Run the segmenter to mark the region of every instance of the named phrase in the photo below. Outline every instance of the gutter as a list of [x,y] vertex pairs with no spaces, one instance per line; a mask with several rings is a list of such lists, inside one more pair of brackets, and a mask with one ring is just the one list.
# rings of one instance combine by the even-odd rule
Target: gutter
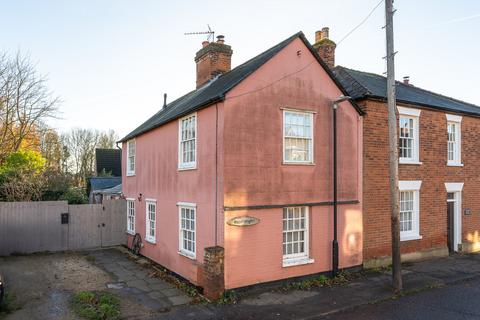
[[[479,109],[479,113],[468,112],[449,108],[432,105],[421,103],[397,99],[397,103],[408,105],[415,108],[428,109],[434,111],[445,111],[457,114],[460,114],[473,117],[480,118],[480,107]],[[353,99],[357,102],[368,100],[373,100],[382,102],[386,102],[386,98],[381,96],[371,95],[367,95],[362,97],[357,98]]]

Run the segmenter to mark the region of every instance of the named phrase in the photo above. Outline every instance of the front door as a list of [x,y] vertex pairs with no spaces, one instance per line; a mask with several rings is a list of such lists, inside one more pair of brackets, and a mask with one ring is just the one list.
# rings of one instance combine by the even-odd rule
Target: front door
[[455,209],[456,205],[455,200],[455,193],[447,193],[447,233],[448,245],[449,253],[451,254],[455,252],[455,223],[454,225],[455,217]]

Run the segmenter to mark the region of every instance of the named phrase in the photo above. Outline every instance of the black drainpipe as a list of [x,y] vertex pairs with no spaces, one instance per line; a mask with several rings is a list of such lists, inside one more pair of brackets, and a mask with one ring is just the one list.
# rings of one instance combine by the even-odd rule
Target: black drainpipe
[[338,246],[337,223],[337,103],[334,102],[333,109],[333,213],[334,219],[333,223],[334,235],[332,245],[332,276],[334,277],[338,274],[339,250]]
[[348,96],[341,95],[340,97],[333,101],[333,208],[334,222],[333,220],[334,235],[332,243],[332,276],[334,277],[338,274],[339,264],[339,252],[338,241],[337,228],[338,230],[337,221],[337,209],[338,205],[337,196],[337,109],[339,104],[344,101],[352,99]]

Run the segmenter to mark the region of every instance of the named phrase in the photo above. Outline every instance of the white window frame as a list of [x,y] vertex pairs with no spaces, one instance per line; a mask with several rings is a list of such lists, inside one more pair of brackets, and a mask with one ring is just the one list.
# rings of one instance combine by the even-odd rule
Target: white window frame
[[[178,170],[187,170],[196,169],[197,165],[198,156],[197,152],[198,142],[198,118],[197,113],[193,113],[179,119],[178,122]],[[185,141],[182,141],[182,127],[183,121],[187,120],[193,117],[195,118],[195,124],[194,128],[195,132],[195,138],[190,140],[193,140],[195,144],[194,150],[194,156],[195,160],[188,162],[183,162],[183,154],[182,145]]]
[[[412,231],[406,231],[400,232],[400,241],[418,240],[423,238],[422,237],[419,232],[420,216],[420,190],[422,181],[399,181],[399,192],[407,192],[412,191],[414,198],[414,204],[412,220]],[[400,194],[399,197],[400,200]]]
[[[126,162],[126,176],[133,176],[135,175],[136,163],[136,140],[134,139],[132,139],[127,141],[127,145]],[[130,143],[133,143],[135,151],[133,155],[133,170],[130,170],[131,161],[130,156]]]
[[[282,130],[283,142],[282,153],[283,153],[282,158],[284,164],[314,164],[314,125],[313,116],[314,112],[305,110],[300,110],[284,108],[282,113],[283,115]],[[309,159],[305,161],[301,161],[289,160],[286,159],[286,144],[285,142],[288,137],[286,136],[285,127],[286,121],[285,123],[287,113],[299,114],[303,116],[305,115],[309,116],[310,120],[310,136],[309,155]],[[303,138],[307,140],[309,138]]]
[[413,131],[414,129],[413,143],[412,158],[401,157],[399,148],[399,164],[422,164],[419,160],[419,148],[420,144],[419,127],[419,122],[421,110],[417,109],[397,106],[399,114],[399,120],[398,124],[399,128],[399,141],[400,139],[400,126],[401,118],[413,119]]
[[[147,241],[154,244],[156,243],[156,234],[157,226],[156,228],[157,214],[157,207],[156,200],[154,199],[146,199],[145,202],[145,209],[146,215],[145,224],[146,228],[145,239]],[[150,226],[151,218],[150,220],[149,209],[149,205],[154,205],[154,213],[155,219],[153,220],[154,224],[154,228],[153,229],[154,233],[153,238],[150,234],[151,229]]]
[[[197,241],[196,242],[197,230],[197,207],[195,203],[187,204],[183,203],[182,205],[178,205],[179,228],[179,254],[187,257],[191,259],[196,259],[197,245],[196,247]],[[182,228],[182,209],[193,210],[194,214],[194,220],[193,241],[194,251],[191,251],[183,247],[184,241],[183,243],[184,238],[183,233],[184,230],[191,231],[190,229]]]
[[[296,207],[286,207],[282,209],[282,266],[287,267],[306,264],[315,262],[310,257],[310,250],[309,246],[310,236],[309,220],[310,216],[310,212],[309,207],[305,206],[300,206]],[[294,231],[296,230],[304,232],[304,253],[286,254],[283,253],[283,247],[284,243],[283,238],[284,233],[290,231]],[[305,209],[305,228],[299,229],[285,230],[283,227],[284,221],[283,217],[286,211],[297,209]]]
[[447,193],[454,193],[455,198],[451,200],[447,199],[447,203],[451,201],[455,203],[454,222],[454,251],[458,251],[459,247],[462,243],[462,194],[464,183],[445,183],[445,186]]
[[448,129],[451,124],[455,125],[455,140],[453,143],[454,148],[453,153],[454,159],[452,160],[448,159],[449,147],[450,142],[447,137],[447,166],[463,166],[461,159],[461,147],[462,149],[461,140],[461,125],[462,117],[456,115],[446,114],[447,126],[447,136],[449,131]]
[[[135,233],[135,215],[136,211],[135,204],[135,199],[133,198],[126,198],[127,206],[127,233],[134,235]],[[132,210],[133,208],[133,215],[131,215],[130,214],[129,202],[133,204]],[[133,218],[133,224],[132,222],[133,228],[130,228],[130,225],[129,220],[130,216],[134,217]]]

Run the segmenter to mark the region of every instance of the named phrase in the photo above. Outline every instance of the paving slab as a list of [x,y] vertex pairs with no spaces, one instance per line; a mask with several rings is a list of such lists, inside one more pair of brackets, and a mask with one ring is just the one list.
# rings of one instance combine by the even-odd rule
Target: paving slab
[[95,258],[93,263],[111,274],[119,282],[124,283],[124,287],[119,290],[134,296],[138,300],[149,307],[155,310],[163,310],[176,306],[187,304],[191,301],[191,298],[173,285],[159,278],[150,277],[154,270],[149,264],[140,264],[134,261],[130,260],[129,256],[117,248],[110,248],[112,249],[96,250],[88,253]]

